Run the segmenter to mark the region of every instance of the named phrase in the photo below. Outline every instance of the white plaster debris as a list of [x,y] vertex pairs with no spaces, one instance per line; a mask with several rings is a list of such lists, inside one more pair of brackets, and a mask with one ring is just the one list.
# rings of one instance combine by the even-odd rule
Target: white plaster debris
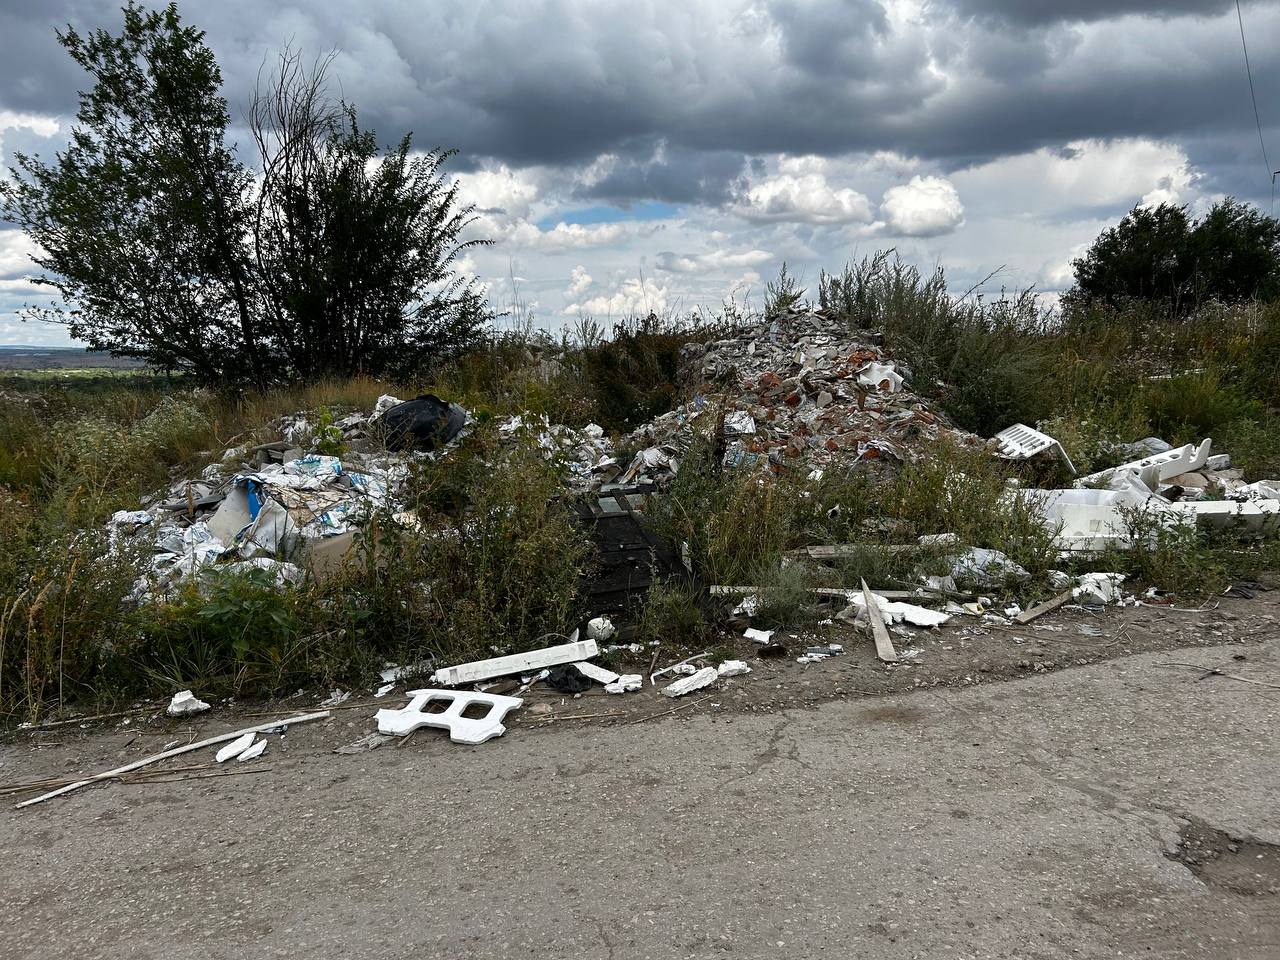
[[597,682],[605,685],[616,682],[619,678],[619,674],[608,670],[595,664],[583,661],[573,664],[583,675]]
[[336,689],[331,692],[330,696],[318,705],[322,707],[331,707],[339,705],[347,701],[351,696],[351,692]]
[[598,617],[589,621],[586,627],[586,637],[599,643],[608,641],[615,635],[616,629],[612,621],[606,617]]
[[216,752],[215,759],[217,763],[222,763],[229,759],[238,756],[252,746],[256,737],[256,733],[251,731],[228,743]]
[[610,694],[619,694],[638,691],[643,687],[643,679],[641,675],[637,674],[625,674],[620,676],[617,680],[605,686],[605,691]]
[[[502,735],[506,729],[502,721],[508,713],[522,706],[523,699],[477,692],[429,689],[409,691],[410,703],[399,710],[381,709],[375,716],[379,733],[403,737],[422,727],[448,729],[452,742],[476,745]],[[475,720],[462,715],[468,708],[476,703],[490,708],[484,717]],[[434,701],[444,701],[449,704],[442,713],[425,713],[422,708]]]
[[705,687],[715,681],[718,677],[716,667],[705,667],[691,675],[682,678],[662,689],[662,694],[669,697],[676,698]]
[[252,745],[237,756],[237,762],[246,762],[257,758],[261,756],[265,750],[268,742],[266,738],[263,739]]
[[183,690],[174,695],[166,710],[168,716],[180,716],[198,713],[211,709],[210,705],[194,696],[191,690]]
[[762,644],[766,644],[770,642],[775,632],[772,630],[762,630],[754,628],[748,628],[744,630],[743,638]]
[[716,669],[717,675],[721,678],[725,678],[748,674],[752,672],[751,668],[743,661],[739,660],[728,660],[721,663]]

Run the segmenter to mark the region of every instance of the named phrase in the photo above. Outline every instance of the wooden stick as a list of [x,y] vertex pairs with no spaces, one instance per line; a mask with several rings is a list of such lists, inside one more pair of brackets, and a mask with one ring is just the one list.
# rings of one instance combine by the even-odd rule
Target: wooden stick
[[1200,679],[1209,676],[1219,676],[1229,679],[1274,689],[1280,689],[1280,684],[1263,681],[1228,673],[1216,668],[1203,666],[1199,664],[1176,662],[1155,663],[1155,666],[1174,666],[1189,667],[1205,671]]
[[863,578],[861,584],[864,601],[878,657],[885,662],[895,662],[899,659],[890,637],[875,599],[866,582]]
[[161,709],[160,705],[134,708],[126,710],[81,717],[77,717],[56,721],[41,723],[33,723],[26,726],[19,726],[20,730],[38,730],[69,725],[114,718],[149,712]]
[[185,753],[231,741],[247,733],[260,733],[281,725],[298,724],[314,720],[325,719],[330,716],[330,711],[299,715],[284,720],[269,722],[245,728],[173,749],[76,782],[15,805],[17,809],[40,803],[90,784],[115,777],[165,759]]
[[[22,783],[6,784],[0,787],[1,794],[19,793],[37,789],[47,789],[75,782],[79,777],[50,777],[38,780]],[[190,765],[162,770],[140,770],[130,774],[123,774],[114,779],[123,781],[126,777],[130,779],[143,778],[165,774],[172,774],[213,768],[214,764],[204,763]]]
[[565,720],[580,720],[600,718],[623,717],[628,715],[626,713],[616,712],[607,712],[603,713],[598,713],[578,715],[567,715],[544,717],[540,717],[529,721],[530,725],[534,725]]
[[686,708],[696,705],[711,699],[714,699],[716,695],[712,695],[698,700],[683,704],[661,713],[653,714],[630,721],[628,725],[639,723],[665,716]]
[[1020,624],[1026,624],[1046,613],[1058,608],[1071,599],[1073,591],[1069,589],[1020,613],[1014,617],[1014,622]]

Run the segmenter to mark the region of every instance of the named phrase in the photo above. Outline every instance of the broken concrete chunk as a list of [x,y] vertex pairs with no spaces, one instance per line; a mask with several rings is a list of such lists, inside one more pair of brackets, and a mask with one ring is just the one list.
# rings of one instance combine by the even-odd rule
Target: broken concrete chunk
[[268,742],[265,737],[239,754],[236,758],[238,762],[244,762],[252,760],[262,755],[266,748]]
[[743,635],[747,639],[758,643],[765,644],[770,642],[775,631],[769,630],[762,630],[754,628],[746,628]]
[[705,667],[690,676],[684,677],[674,682],[662,690],[663,695],[674,698],[679,697],[707,686],[718,678],[716,667]]
[[168,716],[182,716],[201,712],[211,709],[209,704],[196,698],[191,690],[184,690],[174,695],[166,710]]

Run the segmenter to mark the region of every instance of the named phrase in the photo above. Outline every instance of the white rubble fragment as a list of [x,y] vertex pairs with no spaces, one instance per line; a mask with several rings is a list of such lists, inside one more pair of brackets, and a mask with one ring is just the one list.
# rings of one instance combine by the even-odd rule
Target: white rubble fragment
[[746,628],[743,635],[747,639],[762,644],[766,644],[770,642],[775,631],[771,630],[764,630],[753,628]]
[[252,745],[241,753],[236,758],[238,762],[244,762],[255,759],[263,754],[266,748],[268,742],[266,738],[265,738]]
[[391,682],[383,685],[378,688],[373,695],[376,698],[381,698],[393,691],[396,685],[396,682]]
[[643,687],[643,679],[641,675],[635,674],[625,674],[620,676],[617,680],[605,685],[605,691],[610,694],[619,694],[638,691]]
[[615,682],[619,679],[619,674],[608,670],[595,664],[583,661],[573,664],[582,674],[590,679],[605,685]]
[[194,696],[191,690],[184,690],[175,694],[165,712],[170,716],[180,716],[202,712],[210,709],[210,705]]
[[732,677],[747,674],[752,672],[751,667],[741,660],[728,660],[721,663],[716,669],[717,675],[721,678]]
[[597,642],[604,642],[612,638],[616,632],[615,626],[608,617],[596,617],[589,621],[586,627],[586,637]]
[[331,707],[339,705],[347,701],[352,696],[351,692],[336,689],[332,691],[330,696],[318,705],[322,707]]
[[863,386],[892,393],[900,392],[904,378],[896,372],[896,368],[893,362],[870,361],[857,370],[859,383]]
[[748,411],[734,411],[726,414],[724,421],[724,433],[732,435],[755,435],[757,428],[755,420]]
[[1073,599],[1089,605],[1103,605],[1119,603],[1124,596],[1120,586],[1126,576],[1121,573],[1088,573],[1078,577],[1078,584],[1072,591]]
[[716,680],[718,676],[716,668],[712,667],[705,667],[690,676],[685,677],[672,683],[661,691],[663,695],[674,698],[682,696],[694,691],[704,688]]
[[252,745],[257,733],[251,731],[228,743],[216,752],[215,759],[217,763],[222,763],[233,757],[237,757]]

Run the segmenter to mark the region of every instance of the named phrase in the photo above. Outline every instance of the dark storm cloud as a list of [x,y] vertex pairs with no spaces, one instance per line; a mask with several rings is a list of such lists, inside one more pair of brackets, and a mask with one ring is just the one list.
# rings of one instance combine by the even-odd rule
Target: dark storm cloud
[[1040,25],[1059,22],[1090,22],[1131,14],[1163,18],[1188,15],[1214,15],[1231,6],[1234,0],[957,0],[955,6],[960,13],[1023,25]]
[[[331,71],[337,90],[388,140],[412,129],[420,146],[458,146],[464,165],[486,156],[512,164],[577,167],[609,152],[622,157],[610,173],[587,190],[598,198],[715,202],[732,194],[744,156],[889,150],[933,160],[946,169],[1083,137],[1237,138],[1253,128],[1234,22],[1170,19],[1227,10],[1222,2],[963,0],[928,5],[923,23],[901,26],[877,0],[769,0],[717,4],[664,0],[556,0],[438,4],[407,0],[358,5],[342,0],[303,0],[279,6],[241,0],[201,5],[183,1],[184,17],[204,29],[223,67],[233,115],[240,117],[263,59],[288,41],[310,55],[338,49]],[[67,114],[84,80],[52,38],[55,24],[119,26],[115,0],[0,0],[4,56],[0,58],[0,107]],[[1259,90],[1280,88],[1280,58],[1261,52],[1254,67]],[[1249,4],[1245,17],[1263,36],[1277,25],[1276,5]],[[1147,14],[1151,20],[1099,24],[1095,21],[1119,13]],[[646,152],[665,142],[666,160]]]
[[696,203],[714,205],[725,204],[744,189],[748,158],[739,152],[718,150],[702,152],[681,148],[658,148],[639,158],[622,156],[604,177],[578,191],[585,198],[623,203],[649,199],[676,204]]

